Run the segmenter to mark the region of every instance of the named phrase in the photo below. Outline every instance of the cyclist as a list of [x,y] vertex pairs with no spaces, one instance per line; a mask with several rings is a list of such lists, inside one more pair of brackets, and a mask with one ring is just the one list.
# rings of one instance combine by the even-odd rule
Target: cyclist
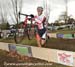
[[[41,6],[37,7],[37,13],[38,15],[37,16],[29,15],[33,18],[30,20],[35,21],[35,25],[36,33],[36,37],[37,43],[39,47],[44,46],[46,41],[46,18],[44,14],[43,13],[43,9]],[[24,22],[24,27],[25,27],[27,23],[28,18],[27,16]]]
[[36,29],[37,33],[36,31],[36,37],[37,43],[39,47],[44,46],[46,41],[46,18],[44,14],[43,13],[43,9],[40,5],[38,8],[37,6],[37,13],[38,15],[34,17],[35,19],[35,23],[36,27],[37,31]]

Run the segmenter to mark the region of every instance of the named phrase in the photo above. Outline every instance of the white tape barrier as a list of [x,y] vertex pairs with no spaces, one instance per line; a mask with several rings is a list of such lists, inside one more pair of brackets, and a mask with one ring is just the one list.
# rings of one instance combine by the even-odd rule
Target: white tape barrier
[[49,60],[48,54],[48,50],[45,48],[32,47],[31,46],[32,52],[32,56],[38,58],[45,60],[49,61],[47,60]]
[[52,49],[42,48],[36,47],[32,47],[31,46],[32,52],[33,57],[45,60],[52,62],[53,62],[65,65],[70,66],[75,66],[75,52],[67,51],[58,50]]
[[57,37],[56,33],[48,33],[47,35],[51,38],[57,38]]
[[[31,49],[29,53],[32,54],[32,57],[37,58],[51,62],[53,62],[65,65],[70,66],[75,66],[75,52],[70,51],[66,51],[53,49],[43,48],[30,46],[30,50]],[[0,49],[2,49],[8,51],[9,51],[8,44],[9,43],[4,43],[0,42]],[[25,48],[26,53],[27,55],[27,52]],[[24,49],[22,50],[24,51]],[[25,52],[23,52],[23,53],[24,53]]]
[[64,65],[71,66],[75,66],[74,60],[75,60],[73,55],[74,53],[70,51],[65,51],[59,50],[61,51],[58,50],[56,54],[57,54],[57,62]]
[[9,51],[8,44],[9,43],[6,43],[0,42],[0,49],[4,50]]

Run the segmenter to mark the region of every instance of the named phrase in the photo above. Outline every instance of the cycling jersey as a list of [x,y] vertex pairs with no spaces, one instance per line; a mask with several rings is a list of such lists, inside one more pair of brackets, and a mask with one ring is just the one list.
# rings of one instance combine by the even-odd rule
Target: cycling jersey
[[39,35],[42,39],[46,39],[46,25],[45,27],[46,23],[46,17],[43,15],[39,15],[41,16],[35,16],[35,23],[37,26],[37,31]]
[[43,29],[45,27],[45,23],[46,19],[44,15],[40,15],[42,16],[35,16],[35,20],[36,24],[38,27],[38,29]]
[[[38,33],[41,38],[45,39],[46,37],[46,17],[43,15],[39,15],[41,16],[33,16],[35,17],[30,19],[33,21],[35,21],[36,29],[35,31]],[[28,26],[27,25],[27,22],[28,18],[27,16],[24,22],[24,27]]]

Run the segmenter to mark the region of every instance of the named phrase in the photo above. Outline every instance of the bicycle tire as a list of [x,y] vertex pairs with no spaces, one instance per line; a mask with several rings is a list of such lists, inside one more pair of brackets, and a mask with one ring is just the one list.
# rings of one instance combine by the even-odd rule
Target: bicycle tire
[[22,43],[21,42],[24,38],[24,37],[23,33],[21,36],[21,33],[18,31],[17,30],[14,34],[14,37],[15,43],[20,44],[18,43]]

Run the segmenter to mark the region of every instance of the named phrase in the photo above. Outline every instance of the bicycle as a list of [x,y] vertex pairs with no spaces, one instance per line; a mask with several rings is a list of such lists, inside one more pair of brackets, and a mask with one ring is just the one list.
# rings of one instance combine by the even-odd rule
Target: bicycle
[[[34,30],[35,29],[31,27],[33,27],[32,19],[34,16],[32,14],[30,15],[19,13],[19,15],[23,15],[27,17],[26,18],[23,23],[23,28],[21,30],[23,31],[20,31],[20,29],[16,29],[15,34],[14,32],[14,37],[15,43],[21,43],[21,40],[22,42],[25,37],[29,39],[27,40],[31,40],[35,34]],[[32,23],[28,24],[27,24],[27,20],[28,20]],[[28,18],[29,17],[31,18]]]

